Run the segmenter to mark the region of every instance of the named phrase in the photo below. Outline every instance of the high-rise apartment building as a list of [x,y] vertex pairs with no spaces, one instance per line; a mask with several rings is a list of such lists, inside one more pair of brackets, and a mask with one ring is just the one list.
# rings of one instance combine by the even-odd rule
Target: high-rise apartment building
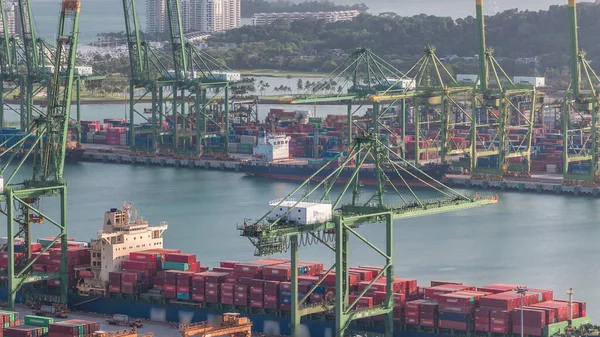
[[[17,4],[9,1],[4,4],[5,11],[7,22],[7,28],[10,36],[14,36],[20,32],[19,18],[17,11]],[[0,31],[3,27],[2,19],[0,16]]]
[[[182,24],[184,32],[212,32],[236,28],[241,26],[241,0],[179,0],[181,5]],[[168,20],[165,0],[146,0],[147,27],[146,31],[149,33],[161,33],[167,31]]]

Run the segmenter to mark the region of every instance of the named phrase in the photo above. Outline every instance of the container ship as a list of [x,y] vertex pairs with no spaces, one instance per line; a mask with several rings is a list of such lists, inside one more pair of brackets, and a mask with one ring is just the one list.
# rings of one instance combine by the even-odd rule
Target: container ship
[[[253,159],[244,161],[240,165],[240,171],[248,175],[281,180],[304,181],[312,177],[314,181],[321,181],[332,174],[340,165],[347,153],[330,151],[324,153],[321,160],[300,161],[296,160],[289,160],[289,145],[290,137],[283,134],[262,134],[253,150]],[[385,174],[391,181],[399,186],[406,184],[413,186],[422,186],[436,181],[440,181],[443,176],[450,171],[450,164],[427,164],[418,169],[413,166],[405,166],[401,169],[392,168],[385,170]],[[376,171],[367,164],[361,167],[360,175],[361,183],[368,185],[377,185]],[[345,183],[352,179],[354,172],[353,165],[348,165],[341,172],[335,183]],[[329,166],[317,172],[326,162],[329,162]]]
[[[248,262],[224,261],[212,268],[202,265],[196,255],[183,253],[179,250],[163,248],[163,238],[169,226],[165,221],[153,227],[139,216],[129,203],[120,209],[114,208],[105,213],[101,229],[91,241],[83,242],[69,239],[68,249],[69,279],[69,307],[73,310],[103,314],[121,314],[140,318],[176,322],[208,321],[227,312],[238,312],[250,318],[256,332],[274,335],[290,335],[291,267],[288,260],[268,258]],[[525,336],[550,337],[570,327],[584,326],[590,323],[585,302],[555,299],[552,290],[530,288],[521,294],[516,291],[519,285],[495,284],[476,287],[458,282],[434,281],[426,285],[418,285],[416,279],[395,277],[393,284],[395,303],[394,315],[395,335],[405,337],[477,334],[489,336],[509,336],[520,331],[522,310]],[[331,301],[335,296],[335,276],[325,275],[323,263],[305,261],[298,264],[300,298],[322,278],[322,283],[309,298],[310,305],[318,305]],[[54,238],[45,238],[31,244],[32,255],[40,257],[32,267],[33,272],[58,271],[61,253],[58,244],[42,254],[42,249],[51,245]],[[358,266],[351,269],[349,284],[355,296],[367,287],[382,268],[374,266]],[[305,317],[303,323],[310,336],[326,336],[332,333],[334,317],[332,312]],[[58,302],[59,280],[47,280],[33,284],[33,288],[27,290],[28,295],[51,302]],[[375,281],[374,285],[358,303],[359,308],[371,308],[382,304],[385,298],[386,283],[384,279]],[[383,333],[383,316],[356,321],[352,327],[353,331]],[[15,263],[24,260],[22,241],[15,240]],[[3,252],[0,261],[0,270],[7,267],[7,253]],[[24,301],[25,295],[20,292],[18,300]],[[2,289],[2,295],[6,297],[6,289]]]

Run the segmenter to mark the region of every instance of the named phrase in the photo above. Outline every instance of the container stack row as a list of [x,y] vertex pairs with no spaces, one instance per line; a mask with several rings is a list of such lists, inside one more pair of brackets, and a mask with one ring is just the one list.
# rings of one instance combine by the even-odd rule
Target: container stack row
[[191,300],[191,279],[189,275],[208,269],[200,266],[200,263],[193,254],[183,254],[180,250],[164,249],[156,249],[139,252],[130,253],[129,258],[123,261],[121,265],[121,271],[113,272],[109,273],[109,292],[114,293],[133,294],[137,294],[145,292],[150,288],[159,286],[164,291],[165,297],[173,299]]
[[48,328],[48,333],[47,337],[88,337],[93,335],[93,333],[100,330],[100,324],[97,322],[88,321],[84,320],[77,320],[73,319],[71,320],[67,320],[50,324]]
[[24,320],[20,322],[18,313],[0,311],[0,319],[4,322],[4,326],[0,331],[0,336],[7,337],[89,337],[95,332],[100,330],[100,323],[84,320],[77,320],[73,319],[56,322],[54,318],[41,316],[29,315],[24,316]]

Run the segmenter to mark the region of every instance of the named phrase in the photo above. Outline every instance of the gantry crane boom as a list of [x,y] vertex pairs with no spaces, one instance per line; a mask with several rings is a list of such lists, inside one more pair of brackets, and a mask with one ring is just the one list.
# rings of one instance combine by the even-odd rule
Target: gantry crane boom
[[3,2],[0,6],[0,18],[2,21],[2,31],[0,35],[0,127],[3,126],[4,120],[4,82],[11,82],[19,84],[22,84],[21,77],[16,73],[13,54],[15,52],[14,47],[14,42],[9,33],[8,21],[4,4]]
[[136,86],[140,86],[144,85],[147,78],[145,70],[146,70],[146,65],[144,61],[144,54],[142,48],[142,43],[141,34],[139,28],[137,13],[135,6],[135,0],[123,0],[123,5],[125,20],[125,30],[127,38],[131,73],[131,80]]
[[[8,157],[0,173],[3,176],[13,170],[8,178],[2,182],[2,192],[0,201],[5,202],[2,213],[7,216],[7,237],[11,238],[20,237],[24,239],[25,255],[20,258],[15,255],[14,245],[8,243],[8,306],[14,309],[16,293],[26,283],[58,278],[60,282],[60,303],[67,303],[68,269],[67,247],[66,184],[63,177],[70,110],[79,27],[80,0],[62,0],[56,50],[53,61],[54,69],[48,93],[49,103],[46,110],[33,118],[28,128],[27,137],[18,141],[0,154],[0,157]],[[60,231],[51,244],[41,251],[46,252],[56,242],[61,241],[61,265],[58,273],[48,272],[32,274],[31,267],[39,257],[32,257],[29,249],[31,242],[31,224],[38,222],[43,219],[57,227]],[[54,220],[42,212],[37,205],[40,198],[50,196],[60,196],[60,220]],[[15,176],[26,168],[25,162],[29,157],[33,157],[32,174],[29,179],[19,183],[12,183]],[[17,154],[23,154],[20,158],[14,166]],[[25,140],[31,140],[33,144],[26,145]],[[15,222],[19,229],[15,232]],[[2,146],[12,140],[7,140]]]
[[186,45],[184,38],[183,22],[182,17],[181,4],[179,0],[166,0],[167,15],[170,35],[170,39],[174,66],[175,76],[178,83],[182,82],[189,78]]

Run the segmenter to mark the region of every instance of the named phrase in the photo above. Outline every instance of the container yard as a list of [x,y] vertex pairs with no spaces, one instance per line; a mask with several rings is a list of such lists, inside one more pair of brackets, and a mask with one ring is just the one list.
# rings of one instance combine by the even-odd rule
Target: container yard
[[[495,206],[499,196],[461,193],[440,182],[494,188],[545,191],[598,195],[599,160],[596,153],[598,141],[596,113],[598,97],[583,90],[582,73],[593,72],[578,47],[576,0],[568,0],[571,32],[572,82],[562,103],[556,104],[535,85],[543,80],[510,79],[486,45],[483,0],[475,0],[480,70],[476,86],[458,83],[429,46],[408,73],[401,72],[366,48],[357,48],[326,80],[303,94],[281,97],[281,101],[290,105],[335,102],[348,106],[347,114],[316,117],[310,111],[273,109],[260,122],[255,99],[240,97],[233,90],[247,84],[241,76],[185,40],[179,0],[166,0],[165,6],[176,11],[167,17],[172,57],[168,60],[158,57],[139,29],[135,0],[122,0],[131,71],[128,119],[81,120],[80,111],[70,113],[73,94],[79,98],[81,81],[96,80],[91,69],[76,65],[80,11],[86,8],[79,0],[61,0],[56,44],[44,45],[37,38],[29,1],[19,1],[22,42],[0,44],[3,63],[2,75],[9,88],[20,88],[19,128],[0,128],[2,167],[0,198],[8,232],[0,249],[0,298],[6,298],[8,311],[0,311],[3,337],[139,336],[138,329],[148,329],[145,319],[173,323],[178,331],[147,331],[144,336],[202,336],[267,334],[299,336],[334,336],[437,337],[441,336],[534,337],[599,335],[587,312],[587,301],[573,299],[573,288],[564,299],[542,285],[506,284],[470,285],[459,280],[419,283],[414,276],[395,272],[394,233],[396,221]],[[219,242],[219,250],[203,250],[198,254],[163,246],[169,223],[150,224],[129,204],[107,210],[89,240],[70,239],[65,163],[83,157],[109,161],[229,169],[253,176],[301,181],[291,193],[249,210],[260,214],[243,214],[233,205],[205,212],[235,212],[240,222],[222,224],[248,240],[256,258],[233,261],[224,256],[218,265],[203,265],[202,260],[228,250],[227,241]],[[299,259],[299,248],[319,244],[336,255],[333,265]],[[375,265],[350,262],[350,239],[366,244],[359,253],[377,253],[383,260]],[[365,226],[378,227],[386,234],[377,244],[359,231]],[[34,227],[44,224],[57,234],[34,240]],[[32,99],[44,90],[48,101],[42,108],[34,107]],[[103,322],[76,317],[76,312],[106,315]],[[19,302],[30,306],[34,315],[19,315],[15,308]],[[140,108],[138,95],[151,97],[151,108]],[[52,198],[56,201],[49,216],[42,201]],[[37,59],[45,52],[48,47],[49,68]],[[202,223],[202,219],[183,219],[187,227]],[[331,84],[343,79],[352,79],[346,88]],[[357,115],[356,105],[367,106],[364,115]],[[103,324],[126,331],[105,332]],[[426,189],[428,193],[415,193],[415,187]],[[3,6],[1,21],[8,22]],[[175,198],[162,202],[174,206]],[[577,249],[559,248],[572,254]]]

